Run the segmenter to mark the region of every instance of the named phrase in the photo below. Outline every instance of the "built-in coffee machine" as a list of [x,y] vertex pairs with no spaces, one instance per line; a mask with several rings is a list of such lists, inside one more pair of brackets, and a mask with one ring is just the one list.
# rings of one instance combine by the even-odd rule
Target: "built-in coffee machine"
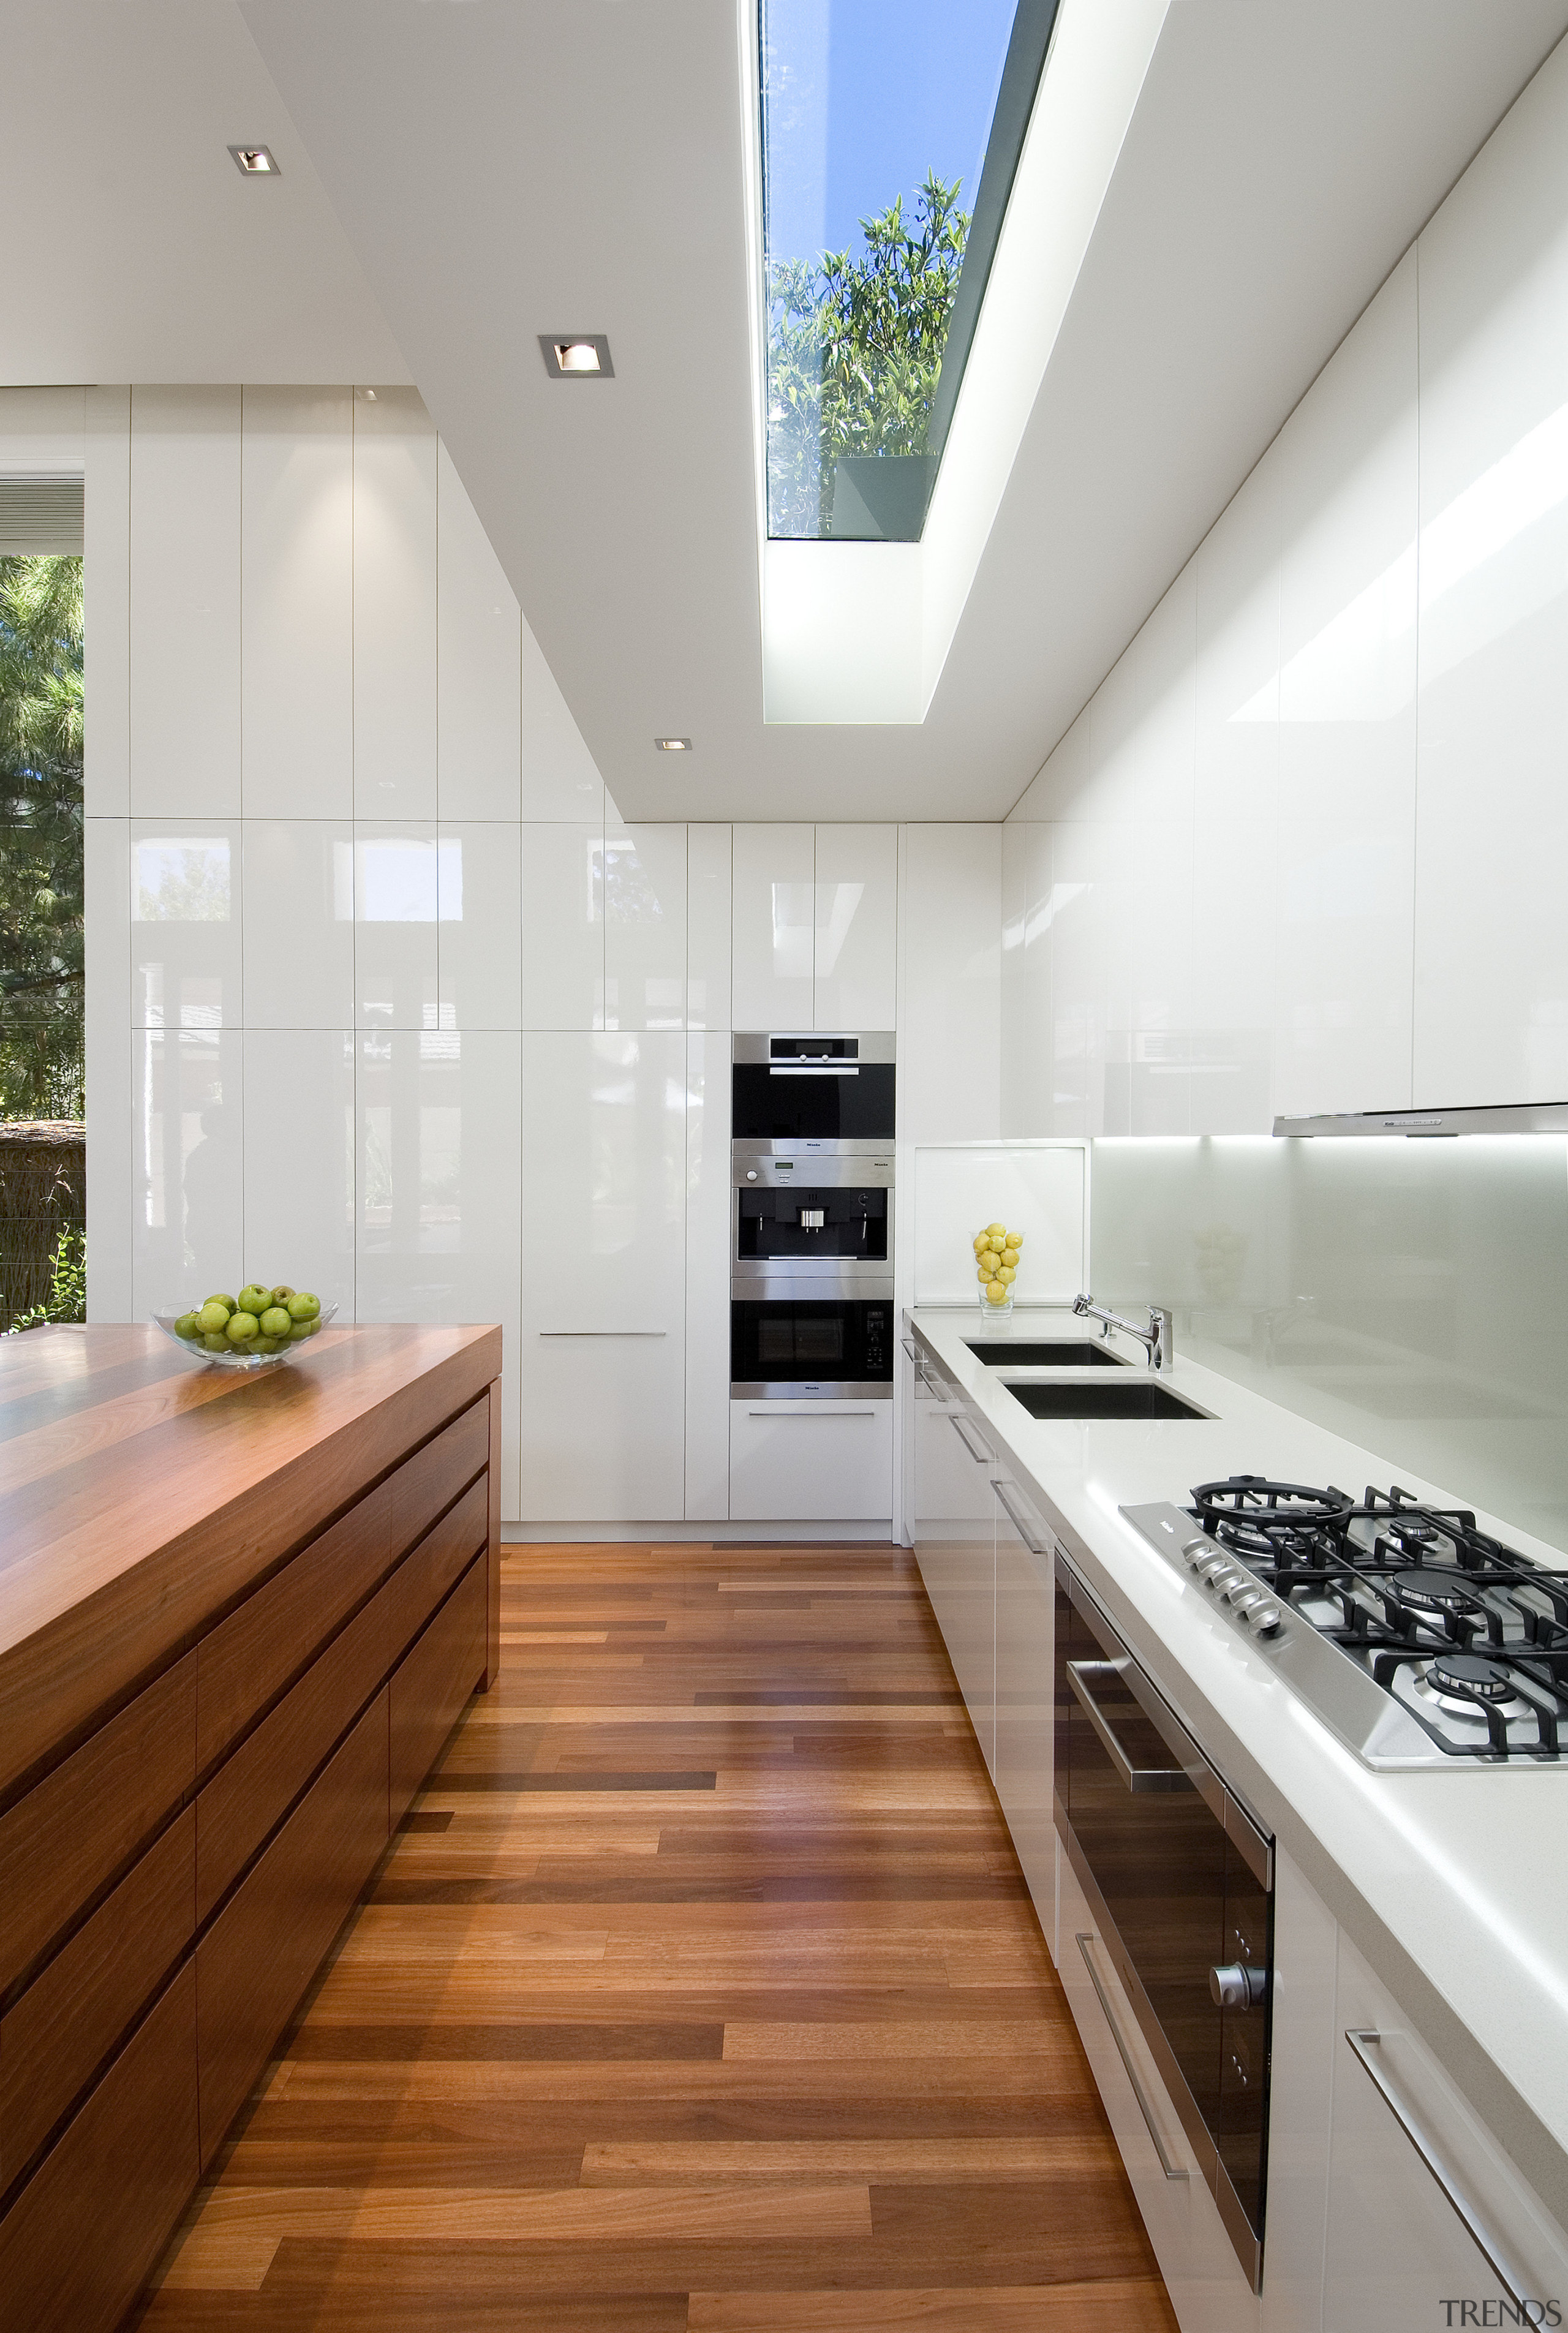
[[736,1035],[733,1051],[731,1254],[732,1396],[736,1398],[890,1398],[892,1381],[895,1058],[891,1033],[778,1032]]

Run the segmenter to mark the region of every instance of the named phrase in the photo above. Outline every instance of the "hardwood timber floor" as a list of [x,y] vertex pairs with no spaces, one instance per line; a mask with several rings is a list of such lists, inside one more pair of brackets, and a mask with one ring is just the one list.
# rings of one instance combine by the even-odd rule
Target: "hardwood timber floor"
[[505,1558],[501,1684],[474,1703],[245,2125],[194,2207],[141,2321],[145,2333],[1175,2333],[1175,2322],[911,1558],[899,1549],[664,1547],[515,1548]]

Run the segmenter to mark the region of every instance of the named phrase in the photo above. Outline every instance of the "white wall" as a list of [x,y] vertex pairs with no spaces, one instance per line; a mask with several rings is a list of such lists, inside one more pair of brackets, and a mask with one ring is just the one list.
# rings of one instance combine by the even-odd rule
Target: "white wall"
[[1009,1133],[1259,1133],[1282,1113],[1561,1099],[1568,1090],[1568,793],[1562,778],[1568,709],[1568,51],[1550,59],[1388,282],[1023,798],[1004,833],[1004,1122]]
[[[630,826],[619,819],[446,453],[413,392],[180,388],[71,391],[68,413],[0,389],[0,456],[19,462],[63,420],[86,464],[88,995],[91,1317],[122,1320],[259,1272],[313,1285],[350,1320],[500,1320],[506,1350],[505,1514],[639,1520],[635,1491],[594,1459],[622,1435],[613,1409],[540,1401],[567,1349],[541,1339],[579,1318],[557,1266],[560,1205],[531,1105],[582,1128],[584,1216],[610,1312],[630,1290],[670,1322],[650,1383],[659,1393],[658,1500],[640,1520],[723,1522],[727,1512],[728,1038],[732,1026],[899,1025],[906,1128],[919,1139],[996,1130],[999,828]],[[620,1120],[663,1159],[684,1160],[685,1202],[624,1224],[597,1186]],[[620,1113],[604,1041],[616,1032],[621,1083],[641,1099]],[[582,1448],[558,1446],[575,1418]]]

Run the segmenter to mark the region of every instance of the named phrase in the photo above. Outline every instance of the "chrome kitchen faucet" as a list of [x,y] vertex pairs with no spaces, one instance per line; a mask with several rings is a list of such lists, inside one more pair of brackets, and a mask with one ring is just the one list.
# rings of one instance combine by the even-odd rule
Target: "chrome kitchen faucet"
[[1148,1330],[1094,1304],[1089,1293],[1081,1293],[1073,1301],[1072,1311],[1076,1317],[1092,1317],[1102,1322],[1101,1335],[1106,1338],[1114,1327],[1146,1346],[1150,1366],[1158,1372],[1169,1368],[1174,1361],[1173,1320],[1169,1311],[1150,1307]]

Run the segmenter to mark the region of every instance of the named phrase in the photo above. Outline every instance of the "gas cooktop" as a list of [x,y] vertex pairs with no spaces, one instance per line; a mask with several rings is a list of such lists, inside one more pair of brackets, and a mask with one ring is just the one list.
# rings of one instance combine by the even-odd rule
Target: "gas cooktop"
[[1478,1529],[1474,1512],[1429,1505],[1396,1487],[1362,1495],[1242,1475],[1195,1487],[1188,1508],[1162,1504],[1122,1509],[1130,1523],[1263,1650],[1305,1701],[1366,1762],[1378,1766],[1557,1762],[1568,1758],[1568,1572],[1544,1569]]

